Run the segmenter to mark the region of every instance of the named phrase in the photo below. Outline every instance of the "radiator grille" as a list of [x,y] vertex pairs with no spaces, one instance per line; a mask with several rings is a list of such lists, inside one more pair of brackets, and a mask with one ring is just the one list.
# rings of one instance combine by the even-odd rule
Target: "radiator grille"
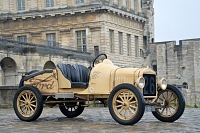
[[143,95],[146,96],[156,96],[156,80],[155,75],[147,74],[142,75],[144,76],[145,80],[145,87],[143,89]]

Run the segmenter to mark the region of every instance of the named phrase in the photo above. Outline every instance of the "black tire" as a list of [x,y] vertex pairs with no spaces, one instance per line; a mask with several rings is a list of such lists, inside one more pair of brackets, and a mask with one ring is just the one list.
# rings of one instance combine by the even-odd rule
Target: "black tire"
[[182,93],[179,89],[172,85],[169,85],[168,83],[166,90],[160,90],[158,94],[158,99],[155,101],[160,104],[165,104],[165,107],[163,108],[157,109],[153,112],[151,113],[159,120],[165,122],[173,122],[180,118],[183,113],[185,109],[185,101],[184,97]]
[[39,90],[36,88],[32,86],[23,86],[17,90],[14,96],[13,103],[14,110],[19,119],[21,119],[23,121],[27,121],[27,122],[36,120],[41,114],[43,109],[43,98]]
[[84,110],[84,106],[80,106],[86,104],[83,102],[71,102],[69,103],[63,103],[59,104],[59,108],[62,113],[69,118],[71,118],[79,116]]
[[[111,115],[115,121],[123,125],[132,125],[138,122],[142,117],[144,113],[145,109],[145,102],[142,94],[138,88],[131,84],[121,84],[117,86],[111,91],[109,98],[108,103],[109,110]],[[124,111],[124,114],[120,112]],[[128,113],[128,116],[126,116],[126,113]]]
[[[19,84],[19,88],[23,86],[24,86],[24,82],[23,75],[22,77]],[[33,73],[40,71],[38,70],[32,70],[32,71],[25,73],[25,75],[29,75]]]

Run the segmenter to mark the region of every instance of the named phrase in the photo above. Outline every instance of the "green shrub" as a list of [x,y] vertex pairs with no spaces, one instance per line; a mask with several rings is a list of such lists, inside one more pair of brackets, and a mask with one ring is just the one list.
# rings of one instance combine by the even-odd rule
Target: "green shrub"
[[195,103],[194,108],[199,108]]

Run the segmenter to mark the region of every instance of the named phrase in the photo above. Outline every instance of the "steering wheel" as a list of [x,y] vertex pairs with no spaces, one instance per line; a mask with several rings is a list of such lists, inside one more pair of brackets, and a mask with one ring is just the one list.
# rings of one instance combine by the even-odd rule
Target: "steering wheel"
[[96,56],[94,60],[92,65],[93,67],[97,64],[103,62],[104,59],[107,59],[107,55],[105,54],[98,54],[100,55]]

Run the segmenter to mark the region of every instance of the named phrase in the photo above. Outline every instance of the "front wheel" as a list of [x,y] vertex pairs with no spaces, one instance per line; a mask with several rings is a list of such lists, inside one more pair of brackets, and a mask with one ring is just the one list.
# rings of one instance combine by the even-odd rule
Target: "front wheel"
[[84,106],[81,106],[85,104],[84,102],[71,102],[69,103],[63,103],[59,104],[60,111],[66,116],[69,118],[77,117],[78,116],[83,112],[84,108]]
[[142,94],[138,88],[130,84],[122,84],[115,87],[110,94],[109,98],[108,103],[109,110],[111,115],[115,121],[123,125],[132,125],[138,122],[142,117],[144,113],[145,107],[145,102]]
[[159,120],[165,122],[173,122],[179,118],[180,118],[184,111],[185,107],[185,101],[184,97],[182,93],[179,89],[172,85],[167,85],[167,88],[164,90],[160,90],[158,93],[158,97],[156,101],[158,105],[159,104],[162,105],[162,108],[158,108],[154,111],[156,112],[152,112],[155,117]]
[[32,86],[23,86],[17,90],[14,96],[13,103],[14,110],[19,119],[23,120],[24,121],[33,121],[37,119],[41,114],[43,109],[43,98],[41,94],[38,89]]

